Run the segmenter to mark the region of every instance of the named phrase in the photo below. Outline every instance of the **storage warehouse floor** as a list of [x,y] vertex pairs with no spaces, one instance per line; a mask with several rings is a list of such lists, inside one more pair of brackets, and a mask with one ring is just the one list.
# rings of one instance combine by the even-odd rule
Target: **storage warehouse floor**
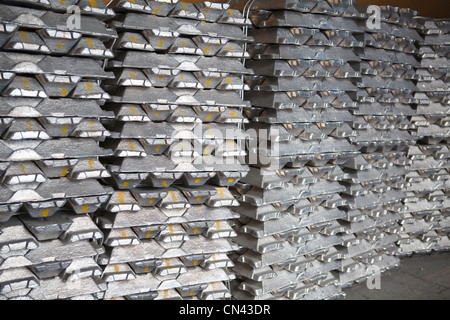
[[450,299],[450,252],[436,254],[426,255],[417,255],[403,258],[401,264],[400,268],[392,270],[381,276],[380,289],[369,290],[365,282],[357,286],[343,290],[346,292],[345,300],[446,300]]

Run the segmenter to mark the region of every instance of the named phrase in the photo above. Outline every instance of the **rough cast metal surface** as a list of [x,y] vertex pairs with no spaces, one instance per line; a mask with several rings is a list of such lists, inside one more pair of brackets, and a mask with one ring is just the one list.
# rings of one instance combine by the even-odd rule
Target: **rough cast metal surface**
[[242,75],[253,74],[252,70],[244,67],[240,59],[248,57],[244,45],[251,40],[240,28],[251,23],[239,12],[224,4],[193,4],[175,1],[118,1],[114,9],[118,13],[110,23],[118,33],[118,39],[111,43],[115,56],[106,65],[106,73],[113,73],[115,77],[104,81],[103,86],[112,98],[102,109],[115,115],[105,124],[112,134],[103,143],[114,152],[103,161],[111,176],[103,180],[116,190],[95,215],[95,221],[105,235],[106,253],[99,257],[98,263],[106,270],[105,299],[222,299],[231,297],[229,283],[235,276],[230,269],[234,264],[227,254],[240,247],[231,241],[236,235],[233,225],[238,215],[229,209],[240,204],[228,190],[246,176],[249,169],[241,159],[246,153],[241,146],[248,138],[240,128],[247,120],[240,110],[250,104],[241,98],[240,93],[249,88],[242,81]]
[[249,148],[249,159],[259,159],[251,165],[250,173],[236,187],[236,194],[242,205],[234,210],[242,216],[237,225],[238,234],[237,242],[246,249],[236,254],[236,278],[233,293],[237,299],[314,299],[335,298],[341,295],[339,286],[341,261],[347,257],[343,249],[347,237],[351,236],[349,208],[351,200],[344,194],[352,173],[347,170],[362,155],[349,139],[358,135],[352,124],[357,118],[354,111],[358,106],[358,83],[361,79],[360,57],[355,53],[364,46],[363,31],[357,23],[364,15],[343,14],[357,11],[350,1],[332,7],[326,0],[299,7],[297,3],[256,1],[250,17],[255,26],[250,31],[256,42],[248,47],[252,58],[246,64],[254,69],[255,75],[245,77],[251,89],[244,97],[252,103],[246,110],[250,128],[267,130],[269,143]]
[[[352,1],[256,0],[243,14],[228,4],[206,2],[194,4],[173,0],[118,0],[108,7],[103,1],[7,0],[0,7],[0,299],[106,299],[123,300],[198,299],[333,299],[341,297],[343,288],[365,281],[368,277],[399,266],[401,256],[450,249],[449,230],[449,73],[450,28],[448,20],[421,19],[413,10],[381,5],[379,27],[368,24],[367,6]],[[75,14],[81,23],[71,25]]]
[[[115,15],[113,10],[106,8],[102,1],[88,1],[3,1],[0,8],[0,73],[1,162],[0,203],[1,256],[0,261],[0,299],[41,299],[102,298],[105,290],[100,280],[103,271],[98,262],[98,257],[106,252],[104,245],[105,235],[93,220],[93,213],[106,203],[114,189],[100,181],[111,176],[99,158],[113,154],[112,149],[99,144],[112,134],[103,125],[104,120],[114,118],[114,113],[101,108],[110,95],[99,86],[102,80],[114,78],[114,73],[104,72],[103,63],[114,54],[106,46],[106,42],[118,37],[116,32],[103,21]],[[68,28],[67,22],[71,14],[66,10],[72,4],[79,5],[81,23],[73,29]]]

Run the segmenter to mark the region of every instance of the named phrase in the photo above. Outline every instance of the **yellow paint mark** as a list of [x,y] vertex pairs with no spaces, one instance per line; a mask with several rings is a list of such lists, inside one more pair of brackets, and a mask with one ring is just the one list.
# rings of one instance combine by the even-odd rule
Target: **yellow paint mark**
[[175,193],[173,191],[169,190],[170,195],[171,194],[173,201],[177,201]]
[[159,49],[160,48],[163,46],[164,42],[164,38],[163,36],[160,40],[159,44],[158,45]]
[[200,202],[202,197],[200,196],[199,196],[196,198],[197,202]]
[[210,136],[213,137],[214,135],[214,131],[213,133],[211,125],[207,124],[206,125],[209,131]]
[[161,2],[157,8],[153,13],[155,15],[158,13],[162,6],[162,4]]
[[204,155],[209,153],[209,150],[210,146],[206,146],[206,148],[205,148],[203,153]]
[[170,262],[168,258],[165,258],[165,263],[167,267],[170,267],[167,269],[172,269],[170,263]]
[[194,290],[190,291],[190,296],[193,296],[194,295],[194,291],[192,291]]
[[130,107],[130,110],[132,113],[134,117],[136,114],[136,109],[134,107]]
[[[197,234],[198,230],[198,227],[195,227],[194,230],[194,234]],[[194,264],[195,266],[195,262],[196,262],[195,260]]]
[[89,94],[94,86],[93,83],[89,82],[86,83],[87,91]]
[[132,3],[135,3],[135,1],[133,0],[128,0]]
[[162,182],[163,182],[163,186],[166,187],[167,187],[167,183],[164,179]]
[[126,188],[127,187],[129,183],[126,181],[123,183],[123,187]]
[[[212,255],[213,260],[216,261],[216,257],[214,252]],[[217,222],[216,223],[217,225]],[[219,229],[219,231],[220,231],[220,230]]]
[[119,267],[120,266],[116,265],[114,267],[115,272],[118,273],[119,271]]
[[92,7],[96,8],[97,6],[97,4],[95,0],[89,0],[90,3]]
[[205,120],[208,121],[210,121],[212,114],[213,113],[209,113]]
[[91,38],[87,37],[86,40],[87,43],[90,48],[93,48],[93,43]]
[[45,218],[47,217],[49,213],[49,209],[47,208],[43,210],[42,217]]
[[32,130],[32,123],[29,119],[27,122],[26,120],[26,126],[27,130]]
[[95,131],[95,124],[93,120],[90,120],[89,123],[91,131]]
[[227,77],[226,79],[229,85],[230,83],[231,85],[231,81],[230,77]]
[[211,84],[212,80],[210,77],[206,82],[205,85],[208,86]]
[[120,203],[123,204],[124,202],[124,194],[125,193],[122,192],[118,193],[118,198]]
[[133,36],[131,36],[129,37],[132,42],[136,43],[137,41],[135,37]]
[[221,198],[224,199],[224,193],[222,188],[218,188],[219,193]]
[[134,144],[132,142],[128,142],[129,146],[131,151],[134,151]]
[[64,4],[65,2],[65,0],[60,0],[60,4]]
[[82,212],[85,213],[88,211],[88,206],[90,205],[85,204],[87,205],[83,205],[82,208]]
[[231,46],[227,46],[227,50],[230,51],[232,50]]
[[163,79],[162,75],[161,77],[160,75],[158,78],[159,81],[162,81]]
[[29,82],[28,78],[24,77],[22,81],[24,87],[27,91],[31,91],[31,89],[29,87]]
[[146,237],[148,239],[150,239],[151,235],[151,231],[148,231]]
[[149,201],[149,203],[151,206],[154,202],[154,198],[152,196]]
[[68,90],[67,90],[65,85],[62,85],[61,90],[61,94],[62,96],[66,96],[68,94]]
[[163,293],[164,299],[168,299],[169,295],[169,290],[164,290]]
[[231,178],[227,181],[230,183],[231,183],[235,180],[232,178]]
[[186,46],[186,42],[184,39],[182,42],[182,47],[185,47]]
[[[220,224],[220,221],[216,221],[215,224],[216,222],[216,227],[219,232],[221,228]],[[215,258],[213,255],[214,259],[215,261]]]
[[147,273],[149,269],[149,265],[147,264],[144,270],[145,273]]
[[195,183],[199,183],[200,182],[200,178],[196,178],[195,181]]
[[130,76],[133,80],[134,79],[136,78],[136,74],[132,72],[131,71]]
[[184,10],[187,10],[187,7],[185,2],[181,2],[182,5]]
[[232,115],[230,116],[235,117],[236,116],[236,112],[234,111],[233,111],[229,113]]
[[230,18],[231,17],[233,17],[233,13],[232,9],[229,9]]
[[66,176],[68,172],[68,168],[66,167],[64,167],[62,172],[61,175],[62,177]]
[[206,8],[208,9],[204,10],[203,14],[206,16],[206,14],[210,9],[211,8]]
[[125,231],[122,231],[121,236],[122,234],[123,239],[127,239],[127,235]]
[[95,164],[95,160],[93,158],[89,158],[91,159],[88,159],[88,164],[91,169],[94,169],[93,165]]
[[173,225],[171,224],[170,223],[169,228],[170,233],[172,236],[174,232],[173,228]]
[[63,47],[63,43],[64,42],[60,41],[57,46],[57,47],[60,51]]
[[26,171],[25,166],[22,164],[20,164],[20,167],[23,174],[26,175],[27,174]]
[[22,39],[26,44],[28,41],[27,36],[25,31],[20,31]]
[[[156,111],[155,116],[159,116],[159,112],[157,112]],[[162,81],[162,77],[160,77],[161,79]]]
[[195,267],[198,263],[198,261],[196,259],[193,264]]
[[161,148],[161,146],[159,145],[155,148],[156,152],[160,152],[159,151]]
[[203,54],[208,54],[206,53],[210,50],[211,46],[212,45],[208,45],[203,52],[205,53]]
[[[181,80],[182,81],[186,81],[184,79],[184,75],[182,75],[180,76]],[[179,110],[179,112],[180,112],[180,111]]]

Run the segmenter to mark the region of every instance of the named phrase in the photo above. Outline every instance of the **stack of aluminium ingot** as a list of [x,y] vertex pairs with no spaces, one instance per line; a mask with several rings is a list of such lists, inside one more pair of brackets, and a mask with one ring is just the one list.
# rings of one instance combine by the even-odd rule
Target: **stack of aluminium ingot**
[[346,259],[342,261],[342,268],[339,272],[340,285],[347,286],[363,281],[375,273],[379,273],[398,266],[399,260],[395,255],[399,252],[396,243],[400,239],[401,226],[397,223],[403,216],[407,208],[404,204],[406,183],[405,177],[410,161],[407,157],[408,146],[414,144],[415,140],[407,130],[413,127],[410,119],[414,112],[410,105],[414,100],[415,85],[414,85],[417,49],[417,42],[421,38],[414,29],[413,10],[389,7],[381,7],[381,19],[378,26],[372,26],[364,21],[360,23],[365,32],[364,37],[365,47],[357,52],[361,58],[361,69],[362,77],[358,85],[360,89],[358,93],[359,108],[351,111],[356,118],[352,127],[359,134],[349,139],[362,154],[345,171],[351,175],[345,194],[349,202],[350,234],[345,237],[345,245],[341,250],[346,253]]
[[106,253],[99,258],[104,270],[103,279],[107,284],[105,299],[219,299],[232,297],[226,284],[235,276],[227,269],[233,265],[227,254],[239,248],[229,240],[236,235],[232,227],[236,214],[229,209],[239,204],[228,190],[250,170],[237,159],[246,155],[241,145],[247,138],[241,127],[246,120],[240,109],[248,105],[241,99],[240,92],[246,88],[240,77],[249,72],[240,61],[248,55],[243,46],[251,39],[243,33],[241,27],[250,24],[239,11],[230,9],[226,4],[201,3],[195,4],[173,1],[117,1],[114,9],[117,13],[110,25],[118,30],[119,38],[112,43],[116,56],[106,67],[116,75],[114,80],[104,82],[104,87],[113,97],[111,103],[105,104],[105,110],[114,111],[115,117],[107,126],[112,133],[103,146],[113,149],[113,156],[104,161],[112,176],[107,181],[116,189],[95,220],[105,234]]
[[248,160],[250,172],[235,189],[242,206],[233,209],[242,216],[236,228],[238,235],[236,242],[248,249],[236,256],[234,295],[240,299],[317,299],[334,298],[341,294],[332,271],[340,269],[342,254],[336,247],[343,244],[343,236],[348,231],[345,222],[350,214],[344,208],[349,202],[339,195],[347,189],[342,183],[350,178],[350,174],[343,171],[343,167],[351,165],[359,154],[346,138],[356,135],[351,125],[355,118],[349,111],[357,107],[356,94],[358,89],[355,84],[360,75],[360,58],[353,53],[354,49],[364,45],[361,31],[356,22],[365,16],[358,13],[350,1],[308,1],[255,1],[250,15],[255,27],[250,32],[256,42],[248,49],[252,57],[245,65],[254,69],[256,76],[245,77],[252,90],[245,95],[253,106],[246,108],[246,115],[251,121],[247,127],[258,132],[258,146],[250,143]]
[[420,44],[420,65],[417,71],[418,77],[415,109],[416,114],[413,118],[414,128],[411,132],[418,140],[416,145],[409,148],[408,155],[412,162],[411,171],[407,175],[408,186],[407,190],[408,196],[408,215],[402,222],[404,230],[399,246],[401,250],[400,255],[409,255],[413,253],[428,253],[432,251],[448,250],[450,246],[448,235],[450,223],[448,212],[450,204],[448,191],[450,186],[449,173],[450,164],[449,160],[450,154],[448,143],[450,135],[449,124],[450,100],[449,96],[450,44],[450,24],[448,20],[421,19],[417,20],[423,27],[423,40]]
[[[102,186],[98,180],[110,176],[98,158],[109,155],[111,151],[100,147],[98,143],[110,134],[101,123],[101,119],[113,117],[112,113],[102,111],[101,106],[110,96],[100,88],[98,82],[114,76],[102,69],[103,60],[112,57],[112,52],[105,47],[104,42],[117,36],[115,31],[107,28],[103,21],[114,13],[100,1],[70,1],[69,5],[61,1],[4,1],[0,6],[0,119],[1,123],[0,158],[0,299],[41,299],[102,298],[103,287],[98,281],[102,271],[95,258],[103,252],[103,235],[92,220],[90,215],[109,198],[110,188]],[[66,13],[68,6],[78,4],[76,14]]]

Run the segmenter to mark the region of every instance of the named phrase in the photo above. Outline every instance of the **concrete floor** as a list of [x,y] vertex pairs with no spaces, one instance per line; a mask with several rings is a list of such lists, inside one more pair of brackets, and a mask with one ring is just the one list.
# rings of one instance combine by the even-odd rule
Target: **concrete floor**
[[344,300],[450,300],[450,252],[445,253],[426,255],[418,255],[402,258],[400,268],[387,272],[381,276],[380,289],[369,290],[365,282],[357,286],[343,290],[347,294]]

